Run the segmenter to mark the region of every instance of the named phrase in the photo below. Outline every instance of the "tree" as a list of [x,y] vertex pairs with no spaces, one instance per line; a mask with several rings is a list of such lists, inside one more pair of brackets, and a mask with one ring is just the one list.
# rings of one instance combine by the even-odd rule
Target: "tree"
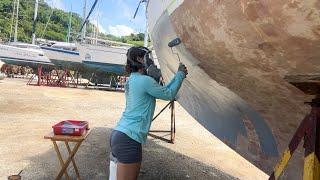
[[[68,30],[69,16],[69,12],[65,12],[59,9],[53,9],[43,0],[39,1],[38,15],[36,25],[36,36],[41,38],[42,34],[44,35],[43,38],[51,40],[65,41],[67,34]],[[20,0],[19,16],[18,31],[18,41],[27,42],[31,42],[31,39],[33,31],[33,22],[34,8],[35,0]],[[12,24],[14,26],[11,22],[13,7],[13,0],[0,0],[0,39],[9,41],[10,33]],[[109,34],[99,33],[99,38],[115,41],[137,45],[143,45],[144,35],[143,33],[133,34],[128,35],[130,36],[117,37],[113,35]],[[71,36],[71,41],[75,39],[79,33],[80,26],[82,25],[82,19],[79,14],[73,13],[72,18],[72,23]],[[88,34],[92,32],[92,24],[90,21],[87,30]],[[49,23],[45,32],[44,33],[45,26],[49,19],[51,13],[50,23]]]

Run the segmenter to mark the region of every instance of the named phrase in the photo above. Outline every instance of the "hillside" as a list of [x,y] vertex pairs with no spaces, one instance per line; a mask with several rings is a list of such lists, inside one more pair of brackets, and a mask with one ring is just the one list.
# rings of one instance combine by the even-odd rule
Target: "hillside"
[[[67,33],[68,27],[69,17],[69,13],[58,9],[53,9],[46,3],[42,0],[39,1],[38,17],[37,21],[36,30],[37,37],[41,37],[43,33],[43,38],[52,40],[65,41]],[[35,0],[25,0],[20,2],[19,13],[18,36],[19,41],[27,42],[31,42],[32,30],[33,26],[34,4]],[[13,7],[13,0],[0,0],[0,38],[6,41],[9,40],[10,34],[11,22]],[[80,28],[82,20],[79,14],[73,14],[72,21],[72,34],[75,36]],[[43,32],[43,31],[52,11],[52,15],[46,31],[47,32]],[[88,27],[88,32],[92,31]]]
[[[44,0],[39,0],[38,16],[36,26],[36,34],[37,38],[43,38],[51,40],[61,41],[65,41],[67,35],[69,19],[69,12],[65,12],[62,10],[56,8],[52,9]],[[31,42],[33,26],[34,6],[35,0],[20,0],[19,14],[18,33],[18,41],[27,42]],[[13,0],[0,0],[0,38],[3,41],[9,41],[10,38],[11,24],[14,29],[14,23],[12,23]],[[112,35],[108,34],[99,34],[100,38],[116,41],[128,43],[136,45],[142,45],[143,43],[144,36],[143,32],[138,34],[132,34],[128,36],[122,37],[116,37]],[[82,18],[79,14],[73,13],[72,18],[72,27],[71,34],[72,36],[71,41],[75,39],[78,34],[82,21]],[[92,25],[89,21],[89,25],[87,27],[87,34],[90,34],[92,31]],[[50,16],[51,15],[50,22],[47,27],[46,31],[44,33],[45,26]],[[11,40],[13,40],[13,35],[14,31],[12,28],[12,33]]]

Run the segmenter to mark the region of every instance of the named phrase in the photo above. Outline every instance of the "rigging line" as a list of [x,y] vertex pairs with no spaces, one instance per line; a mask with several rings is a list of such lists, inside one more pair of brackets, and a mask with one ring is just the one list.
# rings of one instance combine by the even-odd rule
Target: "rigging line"
[[[85,24],[87,23],[89,18],[93,11],[98,1],[99,0],[95,0],[94,4],[93,5],[90,10],[90,11],[87,16],[81,27],[79,31],[79,34],[81,33],[82,29],[83,29]],[[78,35],[78,40],[80,36],[80,35]]]
[[[43,31],[42,30],[41,39],[43,39],[44,34],[46,31],[48,25],[51,19],[52,13],[53,15],[54,8],[52,8],[51,11],[50,15],[49,16],[48,20]],[[52,2],[52,7],[55,7],[54,6],[54,1],[52,1]]]
[[70,42],[70,38],[72,25],[72,14],[73,16],[72,11],[72,2],[71,4],[71,9],[69,13],[69,20],[68,29],[67,40],[68,44]]
[[101,3],[99,1],[97,5],[96,17],[95,34],[94,38],[97,39],[95,40],[96,42],[95,43],[99,42],[96,40],[99,38],[99,31],[100,33],[99,27],[100,13],[100,7]]

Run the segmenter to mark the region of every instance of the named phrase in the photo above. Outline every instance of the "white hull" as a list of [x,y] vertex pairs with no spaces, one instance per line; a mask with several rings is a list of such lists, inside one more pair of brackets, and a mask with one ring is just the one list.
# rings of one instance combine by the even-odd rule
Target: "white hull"
[[1,45],[0,43],[0,58],[3,62],[8,63],[13,63],[17,62],[22,63],[43,64],[52,64],[48,57],[47,57],[40,52],[42,51],[25,48],[21,48],[8,45]]
[[80,54],[82,61],[88,61],[102,63],[111,64],[124,65],[126,62],[126,56],[127,48],[115,47],[111,47],[101,46],[86,44],[77,44],[77,46],[80,52]]
[[51,60],[65,61],[69,61],[74,62],[81,63],[81,59],[79,53],[70,51],[61,50],[54,48],[42,48],[42,49],[47,57]]
[[94,62],[111,64],[124,65],[126,62],[126,54],[127,48],[110,47],[94,45],[80,43],[76,43],[77,51],[65,50],[57,48],[47,47],[41,47],[47,57],[51,60],[55,62],[64,61],[64,64],[81,63],[84,61],[89,61]]

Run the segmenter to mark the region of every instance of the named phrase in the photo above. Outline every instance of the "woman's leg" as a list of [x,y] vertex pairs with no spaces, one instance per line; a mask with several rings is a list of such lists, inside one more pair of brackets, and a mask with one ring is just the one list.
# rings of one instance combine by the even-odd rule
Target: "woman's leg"
[[136,180],[139,174],[141,164],[142,156],[142,148],[141,144],[135,141],[125,134],[119,131],[114,130],[111,134],[110,143],[111,147],[112,155],[116,160],[117,164],[117,173],[116,171],[117,180]]
[[133,163],[127,164],[118,162],[117,165],[117,180],[136,180],[138,177],[140,169],[141,163],[142,162],[137,163]]

